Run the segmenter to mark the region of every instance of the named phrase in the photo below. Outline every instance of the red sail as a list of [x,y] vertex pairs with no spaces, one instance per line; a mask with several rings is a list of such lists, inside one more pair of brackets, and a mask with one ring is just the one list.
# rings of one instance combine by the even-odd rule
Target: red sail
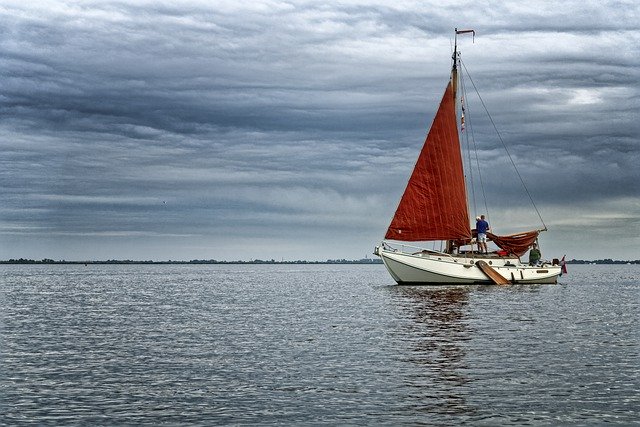
[[498,247],[518,256],[519,257],[525,254],[538,237],[539,231],[535,230],[533,231],[523,232],[521,233],[503,236],[498,236],[491,233],[487,233],[487,237],[495,243]]
[[384,239],[407,241],[450,240],[470,239],[471,235],[466,198],[465,185],[455,109],[455,93],[451,80],[447,87],[427,137],[407,186]]

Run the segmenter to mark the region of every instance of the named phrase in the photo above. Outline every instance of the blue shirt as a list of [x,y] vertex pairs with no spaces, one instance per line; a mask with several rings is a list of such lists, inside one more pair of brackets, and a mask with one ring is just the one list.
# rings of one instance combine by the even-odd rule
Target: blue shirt
[[489,229],[489,225],[487,221],[480,219],[482,220],[478,220],[476,224],[476,227],[478,234],[486,234],[487,230]]

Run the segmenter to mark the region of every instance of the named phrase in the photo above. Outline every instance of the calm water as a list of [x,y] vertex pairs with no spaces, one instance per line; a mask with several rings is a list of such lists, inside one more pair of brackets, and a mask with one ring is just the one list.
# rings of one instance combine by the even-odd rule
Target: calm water
[[640,266],[572,266],[560,285],[495,287],[396,287],[381,265],[256,266],[89,266],[0,266],[0,424],[202,424],[389,424],[552,425],[617,423],[623,425],[640,424]]

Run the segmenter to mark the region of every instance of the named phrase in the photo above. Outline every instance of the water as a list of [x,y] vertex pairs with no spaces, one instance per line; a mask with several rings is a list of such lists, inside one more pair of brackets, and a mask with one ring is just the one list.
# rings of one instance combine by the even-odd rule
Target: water
[[560,285],[526,286],[396,287],[381,265],[208,265],[90,265],[0,266],[0,425],[178,424],[183,425],[246,424],[469,425],[549,425],[640,424],[640,335],[639,330],[640,266],[572,266]]

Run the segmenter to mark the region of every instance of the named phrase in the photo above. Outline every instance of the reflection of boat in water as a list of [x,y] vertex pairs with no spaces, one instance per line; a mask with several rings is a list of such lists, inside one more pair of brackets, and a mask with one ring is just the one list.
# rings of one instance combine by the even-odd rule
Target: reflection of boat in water
[[452,332],[460,331],[460,324],[465,316],[464,311],[468,303],[468,297],[469,289],[465,287],[460,288],[454,287],[450,287],[434,289],[426,289],[418,287],[405,287],[400,291],[402,295],[407,296],[410,300],[414,319],[421,325],[426,325],[430,327],[432,332],[441,333],[448,338]]
[[[480,253],[474,250],[475,237],[470,227],[467,189],[460,146],[459,126],[458,113],[464,119],[464,111],[458,91],[459,83],[457,42],[456,38],[451,75],[437,112],[404,193],[382,243],[376,247],[374,253],[380,256],[393,279],[400,284],[460,284],[556,283],[562,269],[559,263],[544,263],[540,265],[529,265],[520,259],[537,241],[539,232],[547,230],[541,217],[542,229],[501,236],[487,232],[488,239],[498,246],[499,250],[489,253]],[[440,250],[390,243],[389,240],[401,242],[441,242]],[[456,35],[473,30],[456,31]]]
[[408,330],[403,331],[410,346],[406,361],[419,366],[413,371],[411,377],[405,380],[413,390],[408,403],[413,407],[431,413],[468,414],[474,411],[466,402],[465,385],[470,381],[465,374],[469,369],[466,365],[464,343],[470,339],[467,323],[468,287],[458,287],[428,288],[423,287],[397,287],[397,293],[401,297],[400,304],[412,321],[407,324]]

